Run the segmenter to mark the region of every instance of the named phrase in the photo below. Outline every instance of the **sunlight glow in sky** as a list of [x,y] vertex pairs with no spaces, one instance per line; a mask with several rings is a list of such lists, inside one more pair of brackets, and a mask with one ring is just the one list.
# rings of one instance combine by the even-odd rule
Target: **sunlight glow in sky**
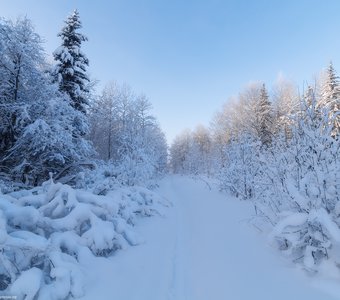
[[83,32],[90,39],[83,48],[90,61],[90,72],[92,77],[99,80],[98,91],[110,80],[128,83],[137,93],[144,92],[153,104],[155,114],[170,141],[184,128],[194,128],[199,122],[207,126],[212,116],[230,96],[235,95],[250,81],[265,81],[270,88],[280,73],[300,85],[307,81],[311,82],[314,76],[332,60],[336,69],[340,72],[340,0],[254,0],[211,0],[207,1],[183,0],[106,0],[90,1],[60,0],[56,1],[36,0],[0,0],[0,16],[7,18],[14,18],[21,15],[27,15],[35,24],[37,32],[44,37],[46,51],[50,54],[57,48],[60,42],[57,35],[65,19],[76,7],[79,11],[83,26]]

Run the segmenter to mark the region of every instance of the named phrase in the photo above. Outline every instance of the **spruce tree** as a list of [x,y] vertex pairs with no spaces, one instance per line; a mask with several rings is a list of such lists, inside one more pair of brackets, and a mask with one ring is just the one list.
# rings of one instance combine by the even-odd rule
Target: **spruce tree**
[[77,110],[85,114],[86,114],[86,106],[88,105],[87,96],[89,92],[88,85],[90,81],[86,71],[86,69],[89,64],[89,60],[81,50],[82,41],[83,42],[87,41],[87,37],[77,31],[82,28],[82,26],[78,12],[76,9],[67,19],[64,24],[66,24],[58,35],[62,40],[62,44],[53,54],[57,64],[54,71],[55,78],[59,85],[60,90],[64,92],[70,96],[72,106]]
[[329,111],[329,119],[332,121],[333,125],[332,135],[335,136],[339,134],[340,130],[340,111],[339,113],[340,107],[340,90],[339,79],[333,66],[332,61],[326,71],[324,79],[321,86],[320,93],[320,99],[318,105],[319,110],[325,109]]
[[271,142],[272,138],[272,133],[273,121],[272,108],[265,85],[264,83],[261,89],[259,97],[258,108],[256,109],[257,113],[258,126],[258,134],[260,139],[262,143],[263,144],[268,146]]

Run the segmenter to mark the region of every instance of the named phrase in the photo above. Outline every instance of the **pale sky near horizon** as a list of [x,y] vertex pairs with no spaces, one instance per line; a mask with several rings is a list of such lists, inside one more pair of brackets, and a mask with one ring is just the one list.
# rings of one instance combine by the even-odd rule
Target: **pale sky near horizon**
[[213,115],[230,96],[236,95],[249,81],[263,81],[270,87],[280,74],[294,81],[300,86],[306,81],[310,81],[332,60],[336,69],[340,70],[340,0],[224,0],[211,0],[207,1],[193,0],[134,0],[60,0],[56,1],[38,0],[0,0],[0,17],[10,18],[25,15],[32,20],[38,33],[45,39],[45,50],[49,55],[59,46],[60,42],[57,36],[66,18],[76,7],[79,11],[83,26],[82,32],[90,38],[83,48],[90,61],[90,72],[92,77],[99,80],[98,90],[111,80],[129,84],[138,93],[144,92],[153,104],[153,111],[170,141],[185,128],[193,128],[198,124],[208,125]]

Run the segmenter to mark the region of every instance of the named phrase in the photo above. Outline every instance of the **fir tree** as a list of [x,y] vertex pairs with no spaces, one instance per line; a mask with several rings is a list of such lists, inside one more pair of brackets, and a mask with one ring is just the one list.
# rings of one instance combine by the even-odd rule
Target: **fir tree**
[[87,96],[89,92],[88,84],[90,81],[86,72],[86,69],[89,64],[89,61],[85,55],[81,50],[81,43],[87,41],[87,37],[77,31],[82,27],[78,11],[76,9],[68,18],[65,22],[66,24],[58,35],[62,40],[62,44],[53,54],[57,64],[54,71],[55,78],[59,85],[60,90],[64,92],[70,96],[72,106],[77,110],[85,114],[86,112],[86,106],[88,105]]

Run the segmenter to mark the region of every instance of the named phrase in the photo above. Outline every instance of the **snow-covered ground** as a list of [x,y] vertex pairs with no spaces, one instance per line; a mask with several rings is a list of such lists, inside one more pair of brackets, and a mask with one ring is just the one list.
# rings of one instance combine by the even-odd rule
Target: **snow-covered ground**
[[83,266],[86,271],[86,295],[83,300],[97,299],[152,300],[172,299],[181,300],[219,299],[246,300],[254,299],[265,300],[297,299],[320,300],[340,299],[340,283],[323,282],[307,276],[283,260],[276,251],[268,246],[263,235],[257,234],[247,221],[253,210],[249,203],[230,199],[216,191],[210,191],[205,183],[185,177],[169,176],[161,182],[159,192],[173,202],[173,207],[169,209],[165,217],[156,217],[140,220],[135,229],[145,238],[143,244],[120,251],[110,258],[93,258]]

